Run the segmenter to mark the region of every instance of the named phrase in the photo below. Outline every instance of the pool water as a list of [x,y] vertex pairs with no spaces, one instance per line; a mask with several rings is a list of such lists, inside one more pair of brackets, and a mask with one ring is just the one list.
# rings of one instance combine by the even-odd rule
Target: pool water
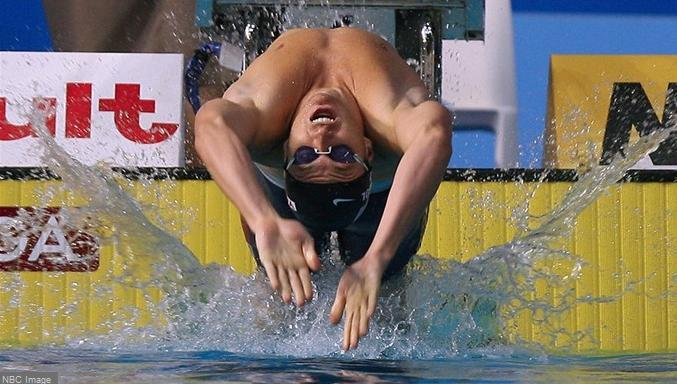
[[304,359],[259,355],[242,355],[219,351],[189,352],[116,352],[86,349],[0,350],[0,369],[47,371],[58,372],[61,383],[193,383],[197,382],[310,383],[318,382],[373,383],[402,383],[406,382],[433,383],[463,382],[474,383],[623,383],[673,383],[677,382],[677,354],[652,354],[597,357],[555,357],[504,350],[487,351],[451,359],[427,360],[359,360],[337,357],[309,358]]

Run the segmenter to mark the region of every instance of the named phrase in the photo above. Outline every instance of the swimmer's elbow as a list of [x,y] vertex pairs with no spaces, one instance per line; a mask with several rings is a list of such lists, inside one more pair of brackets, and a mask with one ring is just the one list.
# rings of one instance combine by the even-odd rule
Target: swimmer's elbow
[[428,100],[412,108],[406,108],[401,111],[396,111],[395,120],[395,128],[400,150],[405,153],[412,144],[416,144],[428,146],[432,149],[439,147],[443,149],[450,146],[452,131],[452,113],[441,104],[439,102]]
[[452,112],[439,103],[435,102],[432,107],[429,113],[430,118],[428,122],[428,126],[439,139],[449,139],[445,141],[451,141],[452,132],[453,116]]
[[212,100],[204,104],[198,111],[195,117],[195,130],[196,138],[207,131],[226,125],[225,118],[224,119],[225,112],[224,110],[226,106],[223,101],[224,100]]
[[208,148],[222,141],[218,138],[237,138],[245,144],[248,144],[252,137],[252,120],[249,113],[237,104],[224,99],[216,99],[208,102],[197,112],[195,120],[195,143],[198,154],[203,150]]
[[202,156],[207,152],[211,144],[215,142],[214,137],[218,132],[219,130],[226,129],[225,121],[222,115],[215,106],[214,101],[210,101],[201,107],[195,117],[194,136],[195,134],[195,148],[198,154]]
[[427,145],[438,157],[446,163],[448,163],[452,153],[452,147],[451,143],[452,139],[452,133],[451,124],[443,124],[440,122],[429,127],[426,137]]
[[419,140],[421,144],[433,151],[442,158],[447,158],[451,156],[452,123],[453,119],[452,113],[439,103],[435,102],[431,102],[426,107],[425,112],[420,115],[422,122],[421,128],[417,135],[416,140]]

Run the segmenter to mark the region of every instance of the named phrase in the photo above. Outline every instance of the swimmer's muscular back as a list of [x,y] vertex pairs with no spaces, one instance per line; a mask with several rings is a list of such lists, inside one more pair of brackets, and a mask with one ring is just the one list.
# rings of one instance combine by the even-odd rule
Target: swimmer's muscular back
[[288,137],[290,124],[300,101],[310,89],[339,84],[345,86],[354,96],[365,120],[366,135],[383,147],[400,153],[394,131],[394,112],[397,107],[415,106],[428,100],[428,92],[414,71],[408,67],[391,45],[381,37],[360,29],[341,28],[337,29],[300,29],[289,31],[280,36],[262,55],[257,58],[237,82],[225,92],[224,98],[237,103],[246,103],[254,107],[258,115],[258,126],[251,136],[250,148],[258,152],[265,152],[273,149]]

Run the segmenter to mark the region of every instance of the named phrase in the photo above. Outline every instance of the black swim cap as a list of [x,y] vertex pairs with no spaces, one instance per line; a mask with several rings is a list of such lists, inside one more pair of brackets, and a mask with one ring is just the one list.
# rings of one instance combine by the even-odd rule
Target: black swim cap
[[371,186],[371,171],[366,171],[363,175],[352,181],[326,184],[309,183],[298,180],[285,171],[285,186],[288,205],[300,221],[309,228],[324,231],[332,231],[344,228],[357,220],[367,206]]

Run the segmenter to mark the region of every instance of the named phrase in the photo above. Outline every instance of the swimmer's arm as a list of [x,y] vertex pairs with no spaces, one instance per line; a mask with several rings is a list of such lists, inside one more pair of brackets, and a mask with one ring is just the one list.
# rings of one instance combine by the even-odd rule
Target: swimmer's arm
[[452,150],[451,146],[452,122],[451,113],[439,103],[434,101],[426,101],[415,106],[405,105],[396,109],[394,115],[396,142],[403,155],[396,171],[392,186],[382,218],[372,243],[364,259],[373,259],[378,268],[385,270],[401,242],[431,201],[444,175]]
[[214,180],[221,189],[238,208],[243,217],[253,229],[262,221],[269,217],[275,217],[277,214],[266,197],[256,177],[254,166],[247,147],[252,144],[256,128],[258,112],[253,104],[249,104],[245,102],[238,103],[222,98],[209,101],[197,112],[195,125],[196,149],[205,164]]
[[251,65],[238,81],[228,88],[222,98],[208,101],[196,114],[195,133],[195,143],[196,149],[215,182],[236,206],[252,230],[256,231],[258,224],[266,219],[279,217],[267,198],[258,181],[253,163],[252,155],[265,157],[278,142],[282,141],[287,133],[282,122],[286,121],[286,116],[289,106],[278,101],[281,85],[267,74],[270,60],[258,59],[256,65]]
[[298,222],[281,218],[272,206],[258,181],[248,147],[258,146],[263,141],[255,137],[263,131],[259,127],[265,123],[260,117],[260,113],[251,101],[234,102],[224,98],[210,101],[199,110],[196,119],[196,148],[214,180],[220,188],[236,206],[254,233],[261,261],[265,269],[273,289],[279,292],[283,300],[287,303],[291,302],[292,292],[298,306],[303,306],[304,302],[312,299],[312,285],[310,277],[310,270],[317,271],[321,264],[315,251],[313,239]]
[[418,219],[434,195],[442,179],[451,154],[451,115],[441,104],[431,101],[426,101],[416,106],[406,106],[395,111],[395,131],[399,148],[404,154],[398,166],[382,218],[372,243],[363,257],[346,269],[339,283],[335,300],[330,315],[330,321],[336,325],[343,316],[345,320],[344,325],[343,350],[357,347],[359,339],[368,333],[368,322],[375,310],[382,276],[403,239]]

